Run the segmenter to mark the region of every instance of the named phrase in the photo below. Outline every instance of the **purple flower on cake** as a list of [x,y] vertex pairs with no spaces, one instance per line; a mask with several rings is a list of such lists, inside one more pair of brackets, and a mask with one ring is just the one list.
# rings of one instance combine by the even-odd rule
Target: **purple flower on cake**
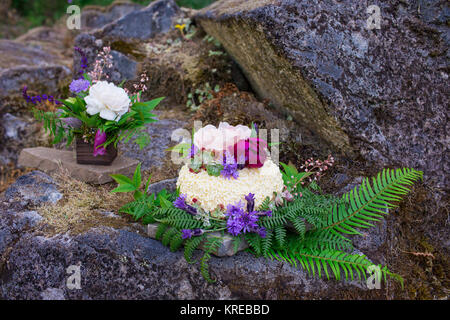
[[227,207],[226,214],[227,217],[231,217],[239,215],[243,212],[243,206],[244,206],[241,201],[240,201],[233,205],[229,204]]
[[193,237],[191,236],[198,236],[203,235],[204,231],[204,230],[198,228],[196,229],[185,229],[181,230],[182,232],[182,239],[189,239]]
[[194,158],[195,154],[200,150],[193,144],[192,143],[190,150],[189,156],[190,158]]
[[173,203],[174,207],[184,210],[185,210],[186,206],[185,200],[186,200],[187,195],[185,194],[180,194],[177,198]]
[[79,79],[77,80],[73,80],[69,87],[70,91],[76,93],[80,93],[80,92],[88,90],[90,83],[88,80],[83,79]]
[[191,206],[186,203],[186,199],[187,195],[185,194],[180,194],[180,195],[173,203],[174,207],[183,210],[192,215],[196,215],[197,213],[197,209]]
[[231,179],[232,177],[236,180],[239,176],[238,169],[238,165],[235,161],[233,156],[228,152],[227,151],[223,160],[223,165],[224,167],[222,171],[221,170],[221,174],[224,178]]
[[99,155],[104,155],[106,154],[106,150],[103,146],[99,146],[102,144],[106,142],[106,133],[101,131],[102,130],[98,130],[96,133],[94,141],[94,149],[93,156],[95,157]]
[[254,200],[255,202],[254,194],[250,193],[246,196],[245,195],[245,199],[247,202],[247,211],[249,212],[253,212],[254,210]]
[[[259,217],[259,212],[251,211],[244,211],[242,202],[240,201],[234,205],[228,205],[226,215],[228,216],[227,225],[227,231],[234,236],[236,236],[242,233],[252,232],[256,232],[265,236],[265,232],[260,232],[260,228],[257,224]],[[253,199],[253,195],[251,194],[245,198]]]

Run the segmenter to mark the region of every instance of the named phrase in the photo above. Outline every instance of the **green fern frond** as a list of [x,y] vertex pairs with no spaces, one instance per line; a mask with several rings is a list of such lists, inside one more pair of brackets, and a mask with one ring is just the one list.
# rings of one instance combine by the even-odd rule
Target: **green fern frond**
[[169,227],[165,224],[159,224],[156,231],[155,236],[156,239],[161,240],[162,238],[162,237]]
[[283,226],[278,226],[274,228],[275,236],[275,238],[279,247],[284,247],[284,246],[286,242],[286,233],[287,235],[286,228]]
[[194,237],[186,241],[184,252],[184,256],[187,262],[189,263],[193,263],[196,261],[192,261],[192,256],[195,249],[197,249],[204,239],[205,237],[205,235],[200,235],[202,236]]
[[292,224],[299,235],[301,240],[302,239],[303,239],[305,235],[306,231],[306,226],[304,218],[298,217],[292,217],[294,218],[289,218],[289,220]]
[[171,251],[174,252],[178,250],[182,245],[184,241],[184,240],[182,237],[182,233],[178,231],[177,231],[171,238],[169,246]]
[[343,197],[347,204],[333,206],[326,225],[321,229],[350,234],[362,234],[354,228],[368,228],[373,226],[372,222],[380,221],[387,213],[386,209],[397,206],[391,203],[402,199],[401,196],[406,195],[410,190],[406,187],[412,185],[416,181],[422,178],[423,172],[408,168],[394,170],[386,169],[379,173],[372,181],[372,185],[367,178],[363,180],[362,186],[357,186]]
[[[287,250],[279,251],[272,250],[269,254],[270,258],[289,263],[295,267],[299,264],[311,275],[315,276],[317,274],[321,278],[323,272],[329,280],[330,274],[329,269],[336,280],[340,280],[345,278],[345,280],[353,280],[357,277],[360,281],[367,278],[366,274],[369,267],[375,265],[363,255],[351,254],[331,249],[323,250],[314,250],[304,248],[296,252]],[[380,271],[385,280],[387,275],[397,280],[401,279],[400,276],[390,272],[386,267],[380,268]]]
[[348,251],[353,249],[352,241],[337,233],[333,233],[328,230],[315,230],[313,231],[309,231],[305,234],[305,238],[302,242],[302,246],[309,249],[317,249],[324,250],[328,249],[341,250]]
[[201,273],[206,280],[210,283],[214,283],[216,281],[211,278],[211,277],[209,273],[209,265],[208,263],[211,257],[211,253],[217,251],[220,246],[222,242],[221,238],[210,236],[205,242],[203,248],[205,250],[205,254],[203,256],[200,261],[200,269]]
[[255,255],[257,256],[261,256],[263,252],[262,243],[262,239],[258,234],[252,233],[246,233],[244,236],[251,249],[253,249]]
[[161,241],[164,246],[168,246],[173,236],[175,236],[178,232],[177,230],[173,228],[169,228],[163,235]]
[[269,197],[266,197],[258,209],[260,211],[265,211],[269,210],[269,206],[271,201]]
[[261,239],[261,250],[263,255],[266,256],[267,256],[268,253],[272,246],[273,231],[271,230],[267,230],[266,237]]

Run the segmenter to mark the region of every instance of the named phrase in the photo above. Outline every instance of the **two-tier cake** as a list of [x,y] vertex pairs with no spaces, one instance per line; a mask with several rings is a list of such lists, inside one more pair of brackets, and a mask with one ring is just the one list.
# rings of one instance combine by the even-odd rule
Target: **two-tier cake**
[[242,125],[232,126],[224,122],[217,127],[210,125],[203,127],[194,134],[194,139],[191,149],[189,162],[181,168],[177,183],[180,193],[186,196],[186,203],[199,206],[207,212],[223,209],[228,205],[243,201],[248,194],[253,194],[256,208],[260,206],[266,198],[273,199],[274,195],[282,192],[284,186],[282,176],[278,166],[268,157],[267,142],[256,137],[256,130]]

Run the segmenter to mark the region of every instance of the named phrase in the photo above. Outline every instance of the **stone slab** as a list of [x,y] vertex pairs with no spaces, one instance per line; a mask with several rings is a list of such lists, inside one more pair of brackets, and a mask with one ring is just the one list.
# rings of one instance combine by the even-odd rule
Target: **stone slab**
[[[244,250],[248,248],[248,244],[245,240],[241,242],[237,250],[234,249],[234,245],[232,236],[226,235],[223,236],[217,232],[214,232],[207,236],[221,237],[223,239],[222,243],[217,251],[212,253],[219,257],[232,256],[239,252]],[[147,234],[150,238],[155,239],[156,232],[159,225],[159,223],[147,224]],[[202,245],[198,248],[202,249]]]
[[77,164],[74,151],[68,151],[42,147],[28,148],[23,149],[19,156],[18,165],[24,167],[33,167],[48,173],[54,172],[60,168],[67,170],[73,178],[84,182],[96,184],[104,184],[113,181],[109,174],[121,174],[129,176],[132,175],[139,161],[134,159],[130,159],[123,156],[119,155],[110,166],[96,165],[85,165]]

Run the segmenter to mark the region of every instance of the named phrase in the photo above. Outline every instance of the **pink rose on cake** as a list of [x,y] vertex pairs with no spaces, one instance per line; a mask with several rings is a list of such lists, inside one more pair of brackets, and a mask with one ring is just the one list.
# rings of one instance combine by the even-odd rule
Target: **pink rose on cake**
[[236,126],[232,126],[226,122],[221,122],[217,128],[212,125],[208,125],[204,127],[197,131],[194,135],[194,145],[201,150],[215,151],[218,152],[224,151],[231,147],[240,141],[243,140],[249,139],[251,135],[251,129],[246,126],[240,125]]

